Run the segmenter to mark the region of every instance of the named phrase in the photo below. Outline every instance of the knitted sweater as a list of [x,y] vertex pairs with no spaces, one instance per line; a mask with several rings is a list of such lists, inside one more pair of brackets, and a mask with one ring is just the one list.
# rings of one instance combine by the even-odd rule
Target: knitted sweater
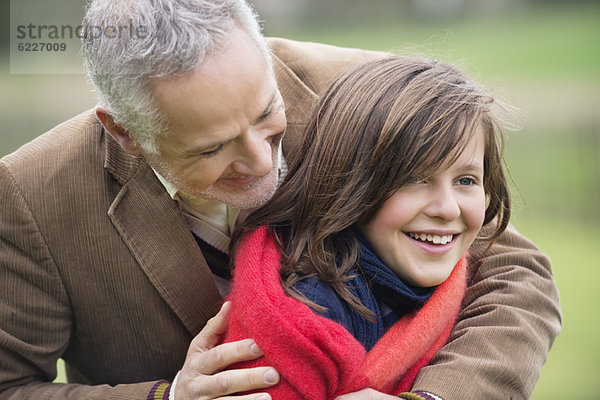
[[464,259],[459,262],[448,279],[437,288],[432,296],[418,312],[405,316],[392,326],[369,352],[340,324],[316,314],[306,305],[287,295],[282,288],[279,277],[280,261],[280,252],[273,236],[269,234],[264,226],[243,237],[235,261],[234,281],[229,299],[233,304],[225,343],[252,337],[265,354],[261,359],[235,365],[231,368],[242,368],[271,365],[281,374],[281,382],[268,390],[274,400],[315,400],[332,399],[337,396],[369,387],[390,394],[395,394],[409,390],[418,372],[446,342],[459,312],[466,285],[466,263]]

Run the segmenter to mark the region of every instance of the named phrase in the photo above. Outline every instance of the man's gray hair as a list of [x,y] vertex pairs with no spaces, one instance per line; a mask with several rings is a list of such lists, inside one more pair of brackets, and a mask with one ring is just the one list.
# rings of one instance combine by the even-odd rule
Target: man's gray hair
[[255,12],[245,0],[93,0],[89,5],[83,21],[85,32],[82,45],[83,56],[88,75],[96,89],[100,103],[105,106],[116,122],[129,132],[133,140],[149,153],[157,154],[155,138],[168,128],[153,100],[148,85],[149,79],[183,74],[196,68],[205,58],[227,46],[234,24],[246,31],[256,43],[270,64],[270,56]]

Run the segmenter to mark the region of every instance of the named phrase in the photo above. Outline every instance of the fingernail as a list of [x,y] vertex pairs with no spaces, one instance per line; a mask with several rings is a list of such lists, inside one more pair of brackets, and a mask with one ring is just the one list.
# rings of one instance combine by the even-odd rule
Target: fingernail
[[227,301],[221,306],[220,311],[220,312],[229,307],[230,307],[231,303],[231,301]]
[[279,380],[279,374],[274,369],[270,369],[265,372],[264,377],[265,383],[270,384],[274,384],[278,382]]
[[259,347],[256,343],[257,342],[253,342],[250,346],[251,351],[255,354],[257,355],[261,355],[263,354],[260,348]]

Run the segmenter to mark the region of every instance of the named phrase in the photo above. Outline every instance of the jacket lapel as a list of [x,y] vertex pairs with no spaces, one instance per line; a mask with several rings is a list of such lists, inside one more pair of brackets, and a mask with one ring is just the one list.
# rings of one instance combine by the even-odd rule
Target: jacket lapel
[[208,319],[214,315],[222,301],[211,272],[176,203],[172,200],[147,163],[141,158],[132,157],[123,151],[110,135],[106,135],[106,155],[105,168],[123,185],[108,210],[109,217],[141,268],[164,300],[181,320],[193,336],[200,331]]
[[286,157],[294,156],[293,149],[299,149],[302,139],[302,134],[307,123],[308,118],[318,101],[318,95],[315,93],[302,82],[297,75],[273,53],[273,68],[280,92],[284,101],[286,109],[287,127],[283,142],[283,150]]

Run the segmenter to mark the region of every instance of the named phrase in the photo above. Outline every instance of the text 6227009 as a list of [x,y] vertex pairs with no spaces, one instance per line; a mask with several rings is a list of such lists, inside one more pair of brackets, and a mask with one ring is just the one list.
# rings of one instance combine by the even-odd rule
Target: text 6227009
[[67,47],[66,43],[62,42],[35,42],[31,43],[30,41],[25,43],[17,43],[17,50],[20,52],[53,52],[66,51]]

